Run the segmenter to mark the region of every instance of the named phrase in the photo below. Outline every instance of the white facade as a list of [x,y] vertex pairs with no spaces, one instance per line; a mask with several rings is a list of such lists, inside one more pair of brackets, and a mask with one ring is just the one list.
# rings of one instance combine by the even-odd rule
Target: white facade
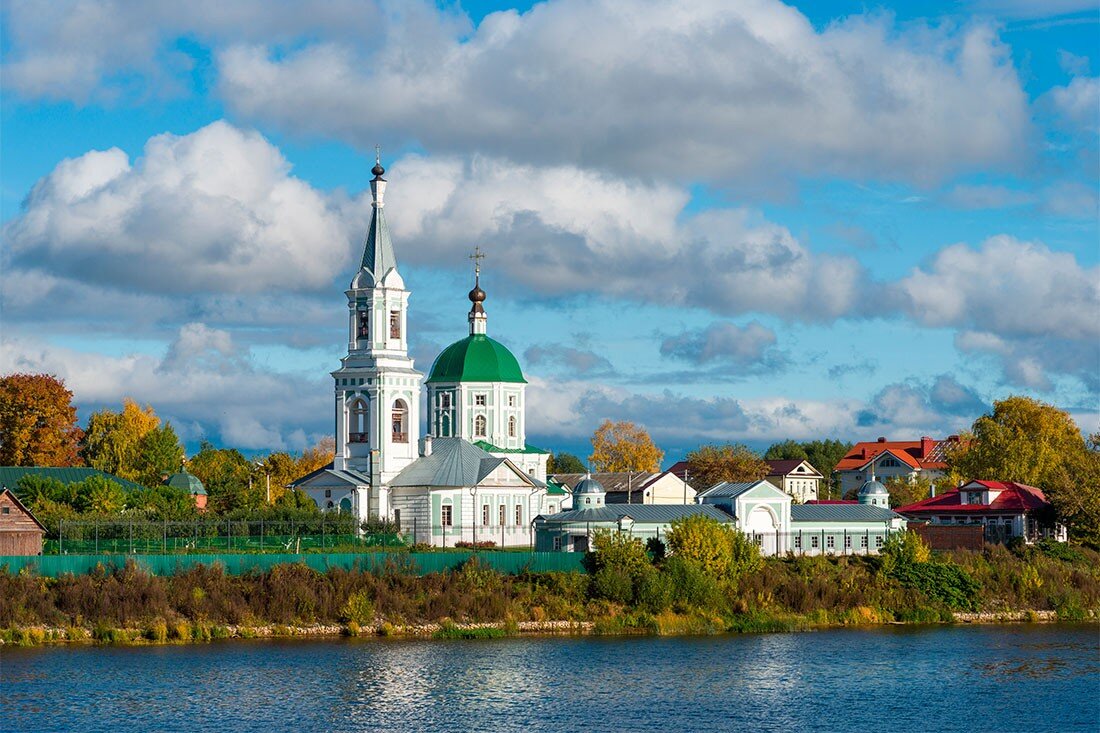
[[810,464],[806,461],[802,461],[792,469],[781,474],[770,474],[765,479],[795,499],[799,503],[818,500],[819,496],[819,489],[823,476]]

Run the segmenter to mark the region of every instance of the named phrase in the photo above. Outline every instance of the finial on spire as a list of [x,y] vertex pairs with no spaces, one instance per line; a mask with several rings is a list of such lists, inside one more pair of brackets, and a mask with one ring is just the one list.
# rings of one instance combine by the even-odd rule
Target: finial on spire
[[475,251],[468,257],[475,262],[475,286],[478,282],[480,273],[480,261],[487,256],[483,253],[482,253],[479,246],[475,246]]
[[469,258],[475,262],[475,284],[473,289],[469,292],[468,297],[472,304],[469,316],[471,335],[484,335],[486,331],[486,318],[484,309],[482,305],[486,298],[486,293],[479,285],[480,269],[480,261],[486,256],[477,246]]
[[376,163],[370,172],[379,180],[385,171],[380,162],[380,154],[381,148],[378,144],[375,145],[376,157]]

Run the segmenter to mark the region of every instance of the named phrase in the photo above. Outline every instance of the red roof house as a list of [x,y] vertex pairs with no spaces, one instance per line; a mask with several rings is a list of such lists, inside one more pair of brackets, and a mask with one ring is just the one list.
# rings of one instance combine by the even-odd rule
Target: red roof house
[[1056,523],[1052,506],[1040,489],[1019,483],[977,480],[973,480],[957,488],[895,510],[900,514],[914,520],[924,520],[936,525],[984,525],[987,541],[1004,541],[1019,537],[1029,542],[1045,537],[1066,541],[1066,527]]
[[874,474],[879,480],[897,476],[912,477],[923,473],[935,477],[943,475],[947,469],[946,452],[950,447],[959,443],[959,435],[952,435],[940,441],[925,435],[918,440],[902,441],[889,441],[883,436],[874,441],[857,443],[838,463],[835,469],[839,476],[842,494],[857,489]]

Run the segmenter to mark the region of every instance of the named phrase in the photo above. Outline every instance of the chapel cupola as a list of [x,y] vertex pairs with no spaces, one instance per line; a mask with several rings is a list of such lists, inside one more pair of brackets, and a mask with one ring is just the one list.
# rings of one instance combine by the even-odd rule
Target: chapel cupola
[[480,276],[480,260],[486,256],[477,247],[474,254],[469,257],[475,261],[475,284],[473,289],[469,292],[468,297],[472,304],[468,318],[470,326],[470,335],[485,335],[487,331],[487,317],[484,310],[483,303],[487,296],[485,292],[480,286],[479,280]]

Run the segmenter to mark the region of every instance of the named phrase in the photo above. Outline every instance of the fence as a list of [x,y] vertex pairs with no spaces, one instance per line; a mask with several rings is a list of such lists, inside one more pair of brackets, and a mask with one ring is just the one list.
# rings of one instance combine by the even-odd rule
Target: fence
[[179,522],[74,521],[59,521],[56,538],[46,540],[43,551],[47,554],[99,554],[116,553],[166,554],[208,552],[299,552],[305,550],[322,550],[343,547],[371,548],[399,547],[407,544],[398,533],[378,533],[358,534],[358,522],[352,517],[322,515],[315,520],[303,521],[287,520],[236,521],[232,520]]
[[468,525],[457,526],[419,522],[414,518],[403,523],[399,531],[403,540],[410,544],[416,543],[427,544],[438,547],[452,547],[475,544],[484,547],[496,547],[531,548],[535,543],[534,527],[528,523],[521,525],[510,524]]
[[[154,575],[171,575],[197,565],[221,565],[231,575],[270,571],[276,565],[298,563],[322,572],[335,568],[369,570],[391,568],[418,575],[443,572],[456,569],[475,555],[461,552],[435,553],[407,553],[374,552],[370,553],[266,554],[148,555],[104,555],[0,556],[0,572],[17,573],[23,571],[33,572],[45,577],[57,577],[64,574],[85,574],[102,566],[105,570],[122,567],[129,560]],[[479,552],[475,556],[479,562],[501,573],[514,574],[525,572],[584,572],[582,555],[573,553],[511,552]]]

